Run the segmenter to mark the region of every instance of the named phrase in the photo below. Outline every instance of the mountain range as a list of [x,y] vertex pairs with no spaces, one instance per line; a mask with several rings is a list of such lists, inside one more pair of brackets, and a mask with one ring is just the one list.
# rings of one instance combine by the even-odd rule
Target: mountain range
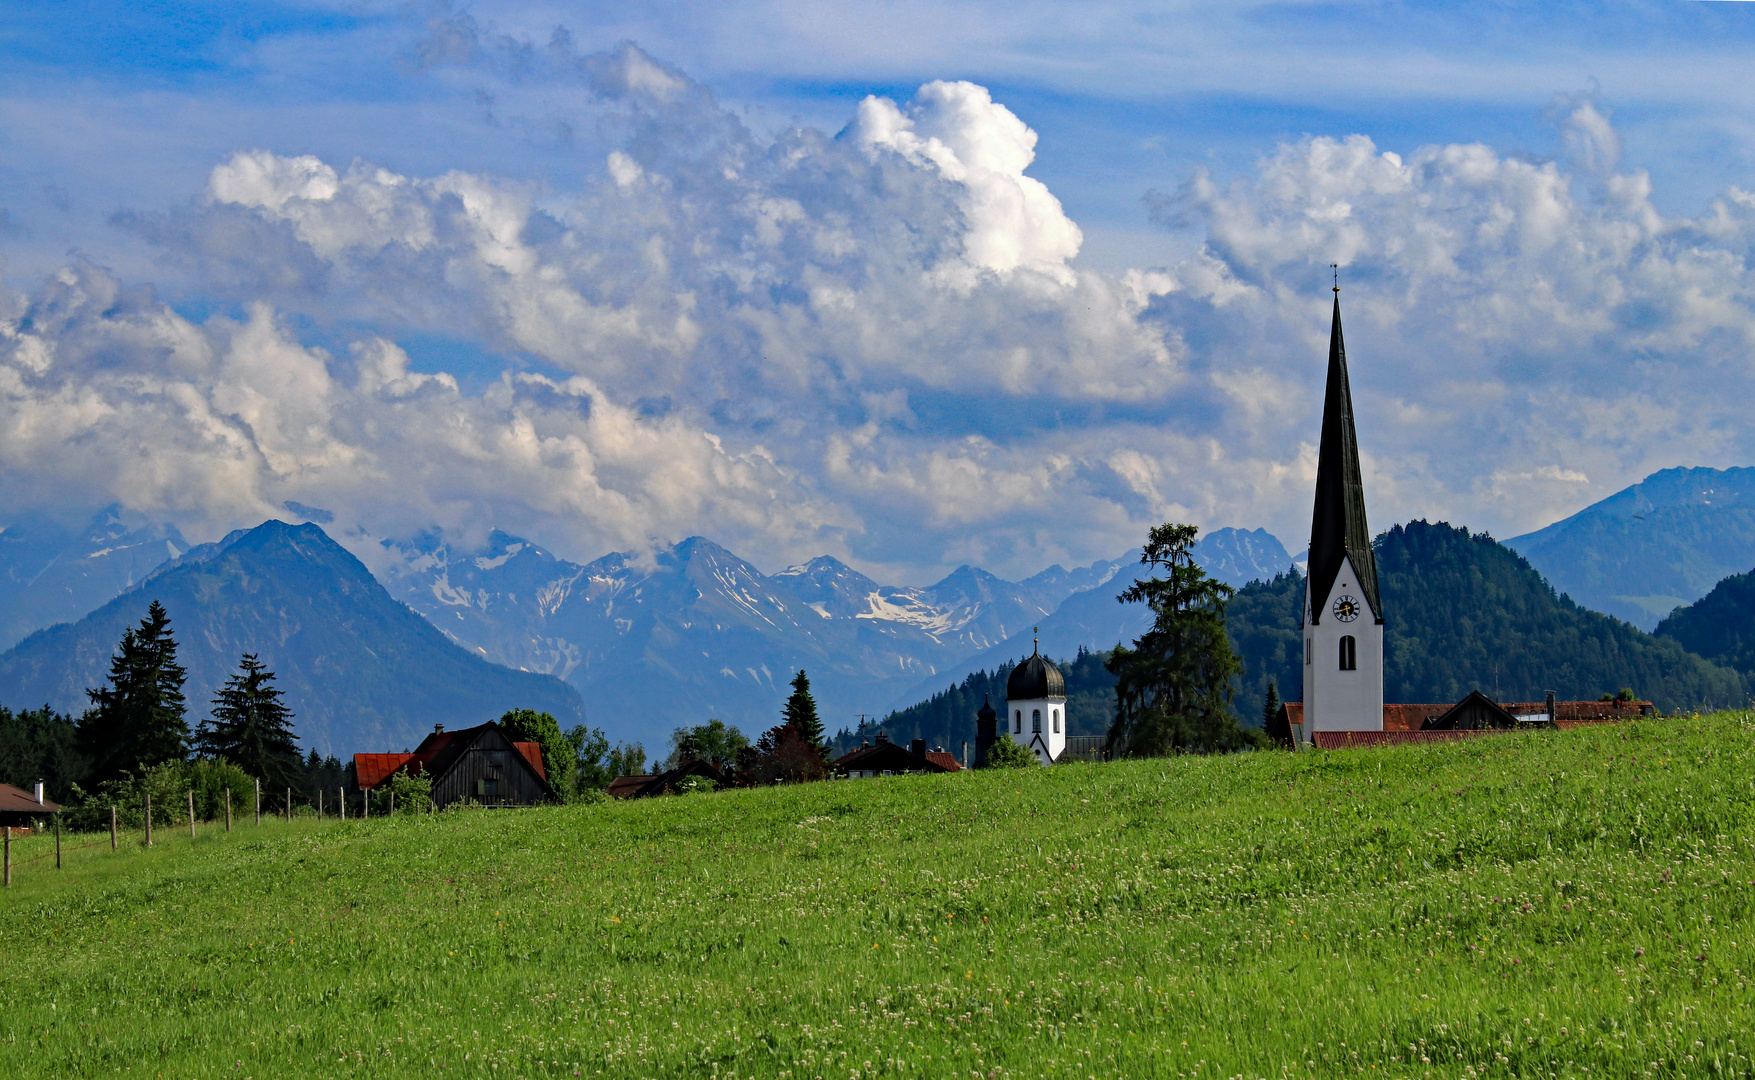
[[[794,671],[807,670],[831,731],[921,701],[976,672],[995,670],[1039,647],[1061,657],[1134,639],[1146,627],[1149,611],[1114,599],[1142,570],[1136,552],[1070,569],[1055,566],[1017,582],[965,565],[931,585],[885,585],[828,555],[769,574],[706,538],[694,537],[644,555],[613,553],[584,564],[569,561],[524,538],[496,531],[480,549],[463,549],[436,536],[382,542],[368,554],[387,602],[405,606],[488,667],[553,677],[576,691],[588,722],[617,738],[641,740],[658,750],[670,728],[716,716],[755,732],[772,723]],[[1556,587],[1580,604],[1616,613],[1647,629],[1673,607],[1700,598],[1720,577],[1755,566],[1755,469],[1669,469],[1547,528],[1507,542]],[[22,522],[0,531],[0,632],[13,637],[73,619],[94,635],[64,674],[0,679],[0,701],[77,708],[127,619],[96,625],[81,617],[215,554],[215,545],[193,550],[176,529],[108,510],[81,533]],[[1219,529],[1204,536],[1194,554],[1207,571],[1233,585],[1274,578],[1299,562],[1266,530]],[[355,672],[330,688],[328,670],[318,663],[309,669],[312,722],[322,727],[324,744],[351,750],[400,728],[401,720],[347,734],[339,704],[358,691]],[[199,617],[220,620],[210,636],[228,650],[244,641],[245,616],[219,605]],[[319,532],[327,513],[290,504],[287,510]],[[272,571],[247,565],[241,548],[234,569],[245,577]],[[1254,593],[1239,597],[1235,611],[1267,603]],[[180,625],[194,633],[193,614],[172,610]],[[554,707],[578,712],[575,698]]]
[[386,592],[361,562],[315,526],[270,521],[252,530],[235,532],[218,543],[194,547],[85,617],[35,632],[0,658],[0,701],[77,713],[87,705],[86,688],[101,685],[123,631],[137,624],[154,598],[167,607],[188,677],[184,687],[192,726],[204,717],[214,692],[236,670],[241,653],[254,652],[277,675],[303,748],[326,754],[411,748],[437,723],[454,726],[481,722],[515,706],[547,710],[568,725],[585,719],[579,692],[552,676],[509,670],[463,649]]
[[1649,632],[1676,607],[1698,600],[1725,577],[1755,569],[1755,468],[1675,468],[1664,470],[1543,529],[1504,542],[1521,554],[1558,589],[1582,605],[1619,617]]
[[174,527],[135,519],[116,506],[101,511],[83,531],[76,532],[42,520],[28,520],[0,529],[0,651],[12,646],[33,630],[82,617],[140,581],[158,567],[186,552],[191,546]]
[[[716,717],[756,729],[772,722],[795,670],[807,670],[822,714],[833,728],[911,701],[916,685],[937,683],[975,658],[1019,648],[1037,624],[1054,629],[1062,611],[1091,606],[1124,631],[1138,613],[1115,612],[1114,594],[1131,579],[1137,554],[1070,569],[1056,565],[1015,583],[966,565],[929,586],[883,585],[828,555],[769,575],[715,543],[697,536],[657,552],[650,562],[615,553],[581,566],[522,539],[496,532],[481,550],[457,551],[435,538],[388,546],[387,588],[458,642],[497,663],[557,675],[580,689],[593,719],[615,737],[659,739],[672,727]],[[1268,574],[1292,564],[1282,545],[1264,530],[1223,529],[1206,536],[1197,553],[1229,578]],[[1102,621],[1070,618],[1074,634]]]

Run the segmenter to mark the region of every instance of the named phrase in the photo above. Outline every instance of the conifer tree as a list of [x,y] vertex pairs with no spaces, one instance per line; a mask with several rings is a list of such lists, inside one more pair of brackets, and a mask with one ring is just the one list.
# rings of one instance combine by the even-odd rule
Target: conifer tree
[[200,753],[228,760],[273,787],[299,785],[302,769],[291,722],[294,714],[282,703],[282,691],[272,685],[275,676],[252,654],[243,654],[238,670],[216,694],[211,707],[211,719],[202,725],[195,744]]
[[784,708],[781,726],[792,726],[808,745],[821,749],[826,747],[823,724],[819,718],[807,675],[804,670],[800,670],[791,684],[793,691]]
[[1225,605],[1236,590],[1208,576],[1190,555],[1199,529],[1189,525],[1164,524],[1151,529],[1141,562],[1167,570],[1167,577],[1139,580],[1117,598],[1122,602],[1145,602],[1155,615],[1153,626],[1129,648],[1119,646],[1105,666],[1116,675],[1116,719],[1110,733],[1110,750],[1151,757],[1181,750],[1213,751],[1239,749],[1251,742],[1231,713],[1232,680],[1243,670],[1225,632]]
[[166,609],[155,599],[138,627],[126,631],[112,660],[107,686],[86,690],[92,706],[79,721],[82,749],[92,762],[91,783],[117,778],[125,771],[136,771],[187,756],[189,737],[182,686],[187,673],[176,661],[176,644]]
[[1282,703],[1277,691],[1277,685],[1274,680],[1270,679],[1268,684],[1262,717],[1264,730],[1271,732],[1278,718],[1278,713]]

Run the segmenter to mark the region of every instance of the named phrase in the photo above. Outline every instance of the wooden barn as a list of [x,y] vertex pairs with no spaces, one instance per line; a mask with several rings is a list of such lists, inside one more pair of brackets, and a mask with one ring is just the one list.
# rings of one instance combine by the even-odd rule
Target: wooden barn
[[539,743],[512,741],[497,723],[491,722],[476,727],[448,732],[438,725],[412,753],[356,754],[354,758],[358,786],[370,792],[399,772],[431,777],[433,802],[440,808],[465,800],[487,807],[533,806],[555,800],[555,792],[547,780]]

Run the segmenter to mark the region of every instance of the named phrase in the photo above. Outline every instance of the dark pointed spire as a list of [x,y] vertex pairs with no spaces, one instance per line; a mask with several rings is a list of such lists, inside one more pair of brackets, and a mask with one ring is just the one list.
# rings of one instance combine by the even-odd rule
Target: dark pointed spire
[[1383,618],[1370,532],[1367,522],[1354,419],[1346,361],[1337,285],[1334,307],[1308,566],[1308,584],[1312,622],[1319,622],[1326,613],[1318,606],[1325,603],[1345,559],[1351,557],[1360,592],[1379,623]]

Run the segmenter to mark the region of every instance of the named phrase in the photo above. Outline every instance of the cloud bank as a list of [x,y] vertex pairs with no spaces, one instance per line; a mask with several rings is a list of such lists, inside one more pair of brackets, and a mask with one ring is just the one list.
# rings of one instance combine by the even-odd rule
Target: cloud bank
[[[261,518],[289,499],[333,510],[348,527],[388,536],[436,526],[470,536],[496,524],[579,558],[702,532],[771,567],[828,551],[869,569],[918,579],[965,560],[1017,572],[1115,554],[1164,518],[1272,528],[1295,547],[1306,524],[1327,322],[1327,263],[1340,263],[1372,512],[1379,526],[1420,513],[1516,533],[1662,466],[1749,460],[1738,403],[1749,396],[1752,314],[1748,253],[1755,196],[1732,188],[1699,220],[1659,215],[1645,174],[1621,170],[1612,118],[1587,98],[1561,103],[1568,162],[1534,161],[1479,145],[1426,146],[1398,155],[1358,136],[1289,142],[1233,184],[1197,172],[1155,204],[1162,218],[1205,238],[1199,254],[1178,265],[1108,275],[1079,265],[1080,230],[1048,188],[1028,174],[1038,135],[980,85],[931,81],[906,102],[867,97],[840,131],[754,132],[704,88],[633,46],[580,55],[561,34],[538,48],[448,22],[420,63],[508,87],[561,86],[596,155],[570,184],[479,170],[408,176],[378,164],[250,149],[215,163],[204,191],[184,207],[120,215],[202,299],[174,304],[83,262],[15,298],[0,330],[0,497],[10,510],[113,502],[213,529]],[[438,334],[501,360],[484,376],[411,361],[411,336]]]

